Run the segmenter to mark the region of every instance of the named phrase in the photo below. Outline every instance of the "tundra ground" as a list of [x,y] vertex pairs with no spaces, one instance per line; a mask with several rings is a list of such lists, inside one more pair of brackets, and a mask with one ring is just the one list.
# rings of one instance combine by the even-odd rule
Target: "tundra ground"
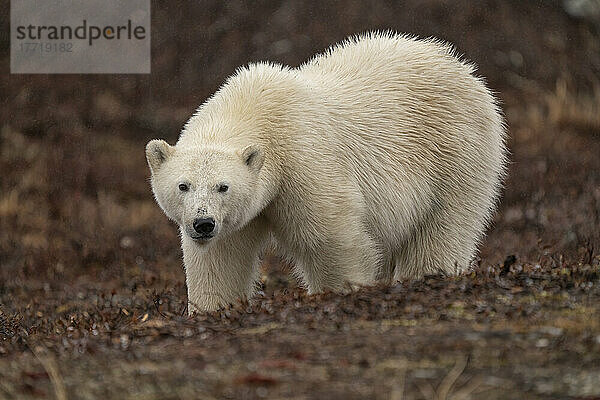
[[[330,399],[600,399],[600,45],[598,25],[568,17],[556,2],[510,1],[420,1],[368,3],[354,0],[344,2],[208,1],[182,6],[152,4],[152,75],[9,75],[8,35],[1,36],[0,133],[0,398],[115,399],[267,398]],[[173,143],[188,116],[239,64],[264,59],[295,65],[347,35],[377,28],[437,36],[452,42],[475,63],[502,100],[510,133],[511,165],[501,205],[473,272],[453,279],[435,276],[386,288],[367,288],[345,295],[308,296],[288,274],[289,267],[270,255],[264,260],[264,293],[249,303],[208,315],[185,316],[186,296],[177,231],[152,200],[143,145],[154,137],[166,137]],[[8,14],[0,16],[3,31],[8,32]]]

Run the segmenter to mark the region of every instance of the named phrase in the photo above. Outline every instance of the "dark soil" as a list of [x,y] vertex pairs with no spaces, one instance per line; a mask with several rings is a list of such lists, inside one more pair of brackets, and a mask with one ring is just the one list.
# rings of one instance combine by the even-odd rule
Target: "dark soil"
[[[272,398],[291,399],[600,399],[600,27],[570,18],[555,1],[521,1],[286,2],[264,1],[215,1],[152,4],[152,75],[9,75],[8,8],[1,16],[0,142],[0,398],[115,399]],[[471,273],[452,278],[434,276],[389,287],[367,288],[345,295],[308,296],[287,273],[290,268],[269,255],[264,262],[264,292],[250,303],[207,315],[185,316],[186,295],[177,231],[152,200],[143,148],[148,139],[162,137],[174,143],[180,128],[195,108],[239,65],[256,60],[280,61],[293,66],[351,33],[387,28],[448,40],[475,63],[502,100],[510,132],[511,167],[501,206],[481,252],[478,267]]]

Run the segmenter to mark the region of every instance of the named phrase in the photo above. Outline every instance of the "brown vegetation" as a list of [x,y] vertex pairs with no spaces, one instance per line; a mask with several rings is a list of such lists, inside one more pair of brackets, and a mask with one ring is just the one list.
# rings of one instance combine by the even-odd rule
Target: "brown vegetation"
[[[0,90],[0,399],[36,398],[254,398],[509,399],[600,399],[600,88],[600,44],[598,28],[569,18],[555,2],[502,1],[312,2],[265,2],[209,1],[177,5],[153,4],[153,59],[151,76],[81,75],[20,76],[8,74],[7,35],[0,37],[3,74]],[[264,293],[249,304],[238,304],[219,313],[184,317],[186,298],[177,232],[152,200],[143,150],[146,140],[162,136],[173,142],[192,110],[241,64],[262,58],[294,65],[350,33],[387,28],[448,39],[477,64],[502,99],[511,135],[511,167],[501,208],[490,231],[475,272],[455,278],[432,277],[387,288],[366,288],[347,295],[307,296],[274,257],[264,262]],[[8,33],[8,14],[2,14],[0,25]]]

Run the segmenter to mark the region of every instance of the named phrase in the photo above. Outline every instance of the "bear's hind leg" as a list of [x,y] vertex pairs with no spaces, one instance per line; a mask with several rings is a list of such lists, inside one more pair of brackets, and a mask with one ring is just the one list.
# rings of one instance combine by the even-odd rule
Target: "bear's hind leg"
[[397,281],[408,278],[420,278],[426,275],[440,274],[454,275],[467,269],[473,256],[477,239],[475,232],[470,232],[465,229],[459,230],[451,228],[458,226],[453,224],[451,218],[444,221],[433,220],[415,227],[410,237],[406,239],[394,254],[395,263],[394,280]]
[[344,292],[355,286],[371,285],[375,283],[383,261],[383,257],[379,248],[374,240],[361,228],[361,224],[357,222],[354,229],[350,226],[336,235],[330,236],[319,246],[315,247],[315,251],[307,251],[296,262],[296,269],[304,281],[310,294],[317,293],[327,290],[332,290],[338,292]]

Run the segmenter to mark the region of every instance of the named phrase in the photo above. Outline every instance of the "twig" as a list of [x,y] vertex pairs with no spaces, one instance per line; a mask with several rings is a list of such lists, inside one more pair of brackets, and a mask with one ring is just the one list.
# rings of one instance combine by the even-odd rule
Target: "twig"
[[[471,394],[472,394],[482,385],[483,381],[481,377],[475,377],[468,382],[468,384],[464,385],[461,389],[457,390],[452,396],[452,400],[463,400],[469,398]],[[481,390],[485,392],[485,389]]]
[[49,377],[54,389],[56,400],[67,400],[66,390],[65,389],[64,382],[59,372],[58,367],[54,358],[49,353],[46,357],[42,355],[25,341],[25,342],[42,365]]
[[447,400],[450,392],[456,381],[464,371],[468,362],[468,357],[465,356],[457,361],[455,365],[449,372],[439,385],[437,391],[437,400]]

